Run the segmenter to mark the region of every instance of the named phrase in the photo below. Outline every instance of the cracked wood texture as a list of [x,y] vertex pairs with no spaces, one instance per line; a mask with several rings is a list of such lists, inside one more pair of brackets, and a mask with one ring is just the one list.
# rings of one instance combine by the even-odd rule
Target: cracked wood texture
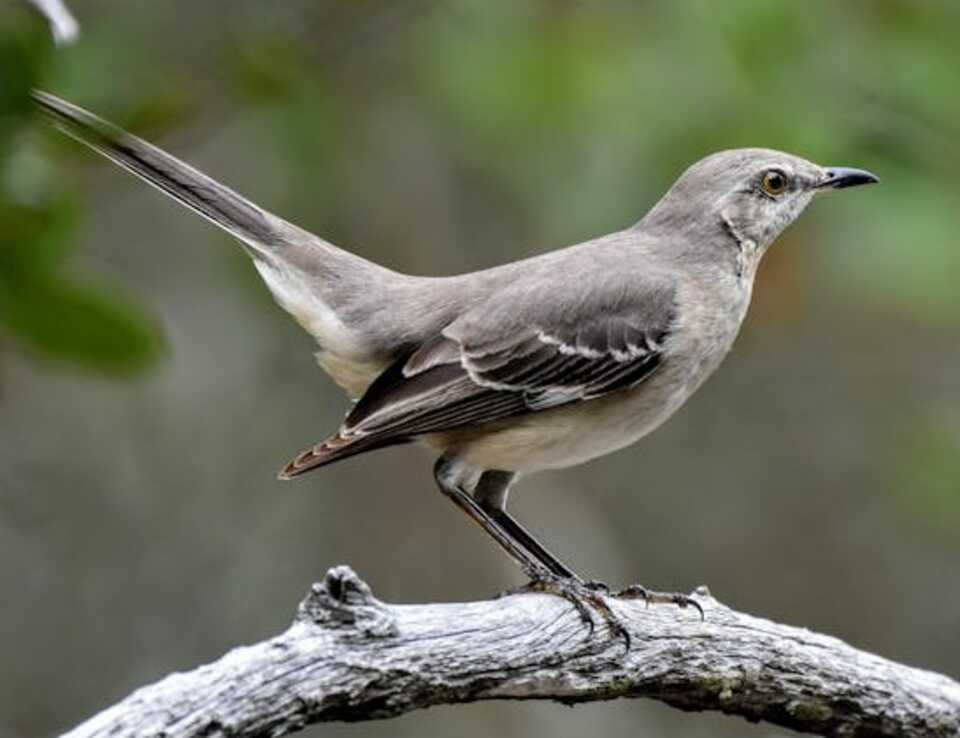
[[694,610],[609,599],[610,605],[632,634],[631,650],[599,617],[593,634],[569,602],[548,594],[519,594],[482,602],[415,605],[382,604],[348,566],[331,569],[301,603],[294,624],[285,632],[265,642],[233,650],[214,663],[168,677],[138,691],[69,732],[70,738],[138,736],[280,736],[320,721],[353,721],[386,718],[433,705],[495,699],[550,699],[568,703],[624,697],[649,697],[685,710],[715,710],[825,736],[891,736],[916,738],[960,736],[960,684],[944,676],[898,664],[856,649],[834,638],[757,618],[725,607],[702,588],[694,594],[706,612],[702,622]]

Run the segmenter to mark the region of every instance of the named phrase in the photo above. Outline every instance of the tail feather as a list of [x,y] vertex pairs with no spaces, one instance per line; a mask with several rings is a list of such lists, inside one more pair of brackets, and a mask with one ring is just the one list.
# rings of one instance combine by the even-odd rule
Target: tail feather
[[51,94],[36,89],[32,94],[34,101],[59,129],[198,213],[233,235],[256,252],[262,251],[265,245],[280,245],[283,221],[217,181],[160,149],[83,109]]
[[[246,198],[161,149],[75,105],[44,91],[32,92],[33,101],[54,126],[217,225],[244,244],[278,303],[296,318],[321,343],[324,369],[353,395],[360,395],[380,369],[384,359],[378,352],[389,355],[394,347],[371,345],[369,331],[346,324],[337,311],[337,305],[350,301],[355,309],[358,284],[379,303],[387,287],[399,285],[406,277],[337,247],[264,210]],[[409,442],[409,438],[344,437],[337,435],[300,453],[278,475],[285,480],[315,468],[374,449]]]
[[374,296],[386,286],[398,284],[405,277],[340,248],[267,211],[210,177],[159,148],[75,105],[46,92],[34,90],[32,96],[35,103],[57,128],[204,217],[237,238],[254,259],[261,274],[279,304],[289,312],[324,346],[356,342],[336,312],[337,305],[348,299],[356,306],[357,285],[362,285]]
[[349,457],[377,449],[411,442],[410,438],[385,438],[365,437],[345,438],[338,434],[328,439],[303,450],[279,472],[278,478],[282,480],[288,480],[307,472]]

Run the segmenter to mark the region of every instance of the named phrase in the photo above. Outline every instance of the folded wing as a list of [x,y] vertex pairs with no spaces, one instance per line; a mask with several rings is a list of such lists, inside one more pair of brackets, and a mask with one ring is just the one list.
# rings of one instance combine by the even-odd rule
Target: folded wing
[[642,290],[631,284],[575,299],[533,294],[528,300],[502,294],[465,314],[437,335],[397,361],[376,380],[354,407],[336,436],[301,453],[280,475],[286,478],[362,451],[412,440],[419,436],[459,429],[596,398],[641,383],[662,364],[664,343],[668,340],[674,321],[674,291],[668,284],[655,283]]

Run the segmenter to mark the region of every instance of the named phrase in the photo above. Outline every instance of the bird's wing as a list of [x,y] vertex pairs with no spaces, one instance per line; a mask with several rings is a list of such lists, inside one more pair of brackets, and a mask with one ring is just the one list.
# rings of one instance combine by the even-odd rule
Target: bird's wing
[[396,362],[375,380],[350,412],[336,437],[301,453],[282,474],[290,476],[367,449],[406,441],[412,438],[588,400],[635,385],[651,375],[663,361],[663,348],[675,321],[674,287],[666,280],[637,285],[615,274],[595,289],[570,295],[547,283],[518,295],[516,288],[501,291]]

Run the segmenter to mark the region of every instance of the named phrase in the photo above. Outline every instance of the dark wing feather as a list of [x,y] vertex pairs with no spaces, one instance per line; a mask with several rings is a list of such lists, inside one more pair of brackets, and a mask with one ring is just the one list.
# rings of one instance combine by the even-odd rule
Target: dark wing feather
[[[337,436],[305,452],[283,473],[286,477],[373,447],[405,442],[418,436],[457,429],[590,399],[636,385],[656,370],[663,360],[663,347],[674,321],[673,291],[643,294],[644,301],[624,299],[612,306],[584,306],[580,314],[565,320],[521,320],[502,326],[505,330],[488,330],[470,325],[470,314],[389,367],[368,389],[345,420]],[[653,310],[649,302],[655,299],[659,301]]]

